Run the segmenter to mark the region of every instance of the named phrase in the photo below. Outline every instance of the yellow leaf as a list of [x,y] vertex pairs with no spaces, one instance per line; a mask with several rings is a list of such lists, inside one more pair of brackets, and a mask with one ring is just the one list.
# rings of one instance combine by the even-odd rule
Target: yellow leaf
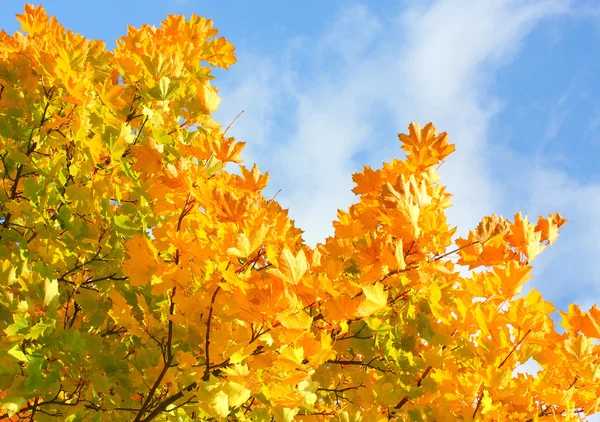
[[302,364],[304,357],[304,350],[302,347],[296,348],[289,346],[285,348],[280,352],[280,359],[284,361],[288,364],[290,364],[294,367]]
[[527,265],[522,266],[514,261],[510,261],[506,267],[502,268],[498,266],[494,266],[494,274],[502,289],[502,293],[507,297],[511,297],[514,295],[519,294],[524,283],[533,277],[530,273],[532,267]]
[[177,360],[179,364],[179,367],[183,367],[184,368],[189,367],[196,364],[197,362],[196,358],[190,353],[179,350],[177,356]]
[[251,391],[242,384],[230,381],[226,385],[224,390],[228,396],[228,403],[230,407],[235,408],[239,407],[243,404],[249,399],[251,395]]
[[234,52],[234,46],[225,39],[226,38],[222,38],[215,39],[206,44],[205,60],[212,65],[221,67],[227,69],[232,64],[236,62],[236,58]]
[[232,256],[240,258],[248,258],[252,252],[250,245],[250,242],[247,236],[243,233],[240,233],[237,238],[236,247],[232,247],[227,250],[227,253]]
[[486,414],[490,411],[491,411],[493,407],[492,404],[492,399],[487,389],[485,389],[481,398],[481,412],[482,414]]
[[89,142],[89,146],[90,154],[94,163],[94,164],[98,164],[101,160],[101,159],[104,154],[104,145],[101,134],[96,133]]
[[50,304],[55,297],[58,296],[59,292],[58,287],[58,282],[56,279],[52,280],[45,279],[45,292],[44,303],[46,306]]
[[378,192],[381,187],[382,179],[382,173],[379,169],[374,171],[370,166],[365,166],[362,173],[355,173],[352,177],[353,181],[358,185],[352,190],[356,195]]
[[587,339],[585,335],[579,334],[575,340],[571,339],[567,339],[564,343],[564,348],[567,353],[573,357],[579,362],[584,362],[591,356],[594,345],[594,338]]
[[228,416],[230,412],[229,407],[229,398],[227,394],[223,391],[218,391],[213,398],[210,405],[214,412],[216,417],[224,418]]
[[268,262],[272,264],[273,266],[277,267],[279,266],[278,255],[279,255],[277,250],[275,246],[271,244],[269,244],[266,248],[266,255]]
[[214,141],[212,147],[216,158],[224,163],[227,162],[241,163],[243,160],[240,156],[242,151],[245,146],[245,142],[235,142],[233,138],[227,138],[220,141]]
[[272,409],[275,422],[292,422],[298,413],[300,409],[298,408],[293,408],[279,407],[279,406]]
[[363,286],[362,288],[365,298],[365,299],[358,307],[358,313],[362,316],[369,316],[386,308],[387,304],[388,292],[384,290],[384,286],[378,282],[373,285]]
[[283,326],[289,329],[298,330],[305,330],[309,329],[313,322],[313,318],[303,311],[300,311],[296,313],[278,317],[279,320]]
[[302,249],[294,256],[292,252],[286,248],[282,252],[283,259],[287,264],[288,270],[288,274],[291,280],[291,284],[296,285],[300,284],[301,279],[308,269],[308,265],[305,253]]

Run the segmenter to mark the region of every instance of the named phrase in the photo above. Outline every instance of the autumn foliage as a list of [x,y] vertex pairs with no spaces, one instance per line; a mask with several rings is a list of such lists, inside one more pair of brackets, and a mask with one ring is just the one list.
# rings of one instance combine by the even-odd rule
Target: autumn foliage
[[[451,196],[441,183],[436,169],[455,150],[445,133],[437,134],[434,126],[411,124],[407,134],[398,136],[406,157],[353,175],[358,202],[338,215],[334,235],[314,248],[307,246],[285,210],[273,199],[262,196],[269,177],[255,166],[230,173],[225,165],[239,165],[244,144],[235,140],[211,116],[220,102],[211,77],[211,67],[227,68],[235,62],[233,46],[218,35],[209,19],[169,15],[160,27],[130,28],[114,50],[63,28],[40,7],[25,6],[20,33],[0,33],[0,357],[0,420],[136,421],[167,420],[305,421],[330,419],[343,421],[420,420],[430,421],[479,420],[499,421],[578,420],[597,411],[600,393],[600,309],[583,312],[574,304],[562,316],[564,330],[557,330],[550,315],[556,309],[535,290],[520,296],[523,284],[531,277],[531,261],[555,240],[565,220],[557,214],[531,222],[519,213],[511,221],[495,215],[487,217],[465,238],[457,238],[445,219]],[[515,373],[515,367],[533,360],[542,368],[537,374]]]

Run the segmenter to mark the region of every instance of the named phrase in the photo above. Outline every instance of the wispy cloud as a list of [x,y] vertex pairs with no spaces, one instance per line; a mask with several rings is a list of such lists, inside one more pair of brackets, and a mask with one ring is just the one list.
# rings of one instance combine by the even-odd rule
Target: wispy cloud
[[[222,102],[219,108],[219,117],[223,125],[233,124],[230,129],[230,133],[248,142],[249,146],[244,153],[245,162],[261,162],[261,155],[267,153],[269,145],[273,140],[271,136],[279,100],[282,93],[281,81],[277,79],[276,70],[271,60],[242,53],[239,58],[242,69],[234,68],[231,73],[221,75],[226,84],[227,88],[222,95]],[[234,119],[242,112],[244,113],[238,120]],[[227,84],[228,80],[235,80],[235,84],[231,83]]]
[[548,145],[557,138],[570,113],[568,106],[568,101],[572,94],[573,86],[571,85],[568,89],[559,96],[556,100],[552,102],[552,105],[547,113],[547,122],[543,138],[537,148],[537,155],[540,156]]
[[[258,108],[257,115],[268,121],[275,111],[270,104],[271,100],[285,98],[278,104],[290,111],[275,126],[247,131],[241,124],[232,132],[243,138],[268,139],[257,146],[249,144],[249,152],[262,166],[272,170],[273,177],[284,189],[281,200],[306,233],[305,237],[312,245],[331,233],[331,222],[338,208],[344,208],[354,201],[350,174],[359,169],[357,156],[366,155],[372,163],[389,159],[392,154],[399,155],[396,142],[388,131],[385,139],[370,120],[376,121],[378,115],[391,115],[387,124],[402,132],[411,120],[423,123],[433,120],[440,129],[447,130],[458,145],[457,152],[443,167],[444,179],[453,193],[455,206],[450,213],[451,222],[463,228],[473,227],[482,215],[493,212],[501,198],[488,170],[491,164],[486,146],[489,121],[499,107],[499,101],[489,95],[488,89],[496,71],[516,56],[523,38],[543,18],[565,12],[567,3],[559,1],[516,2],[439,1],[422,3],[403,9],[397,17],[378,17],[365,6],[351,6],[342,11],[329,31],[313,39],[295,40],[285,59],[275,63],[268,77],[257,78],[252,71],[257,62],[238,65],[238,74],[247,74],[240,84],[223,89],[224,104],[240,104],[241,92],[261,93],[259,103],[249,98],[251,107]],[[300,71],[295,67],[297,63],[303,63]],[[294,60],[295,55],[304,60]]]

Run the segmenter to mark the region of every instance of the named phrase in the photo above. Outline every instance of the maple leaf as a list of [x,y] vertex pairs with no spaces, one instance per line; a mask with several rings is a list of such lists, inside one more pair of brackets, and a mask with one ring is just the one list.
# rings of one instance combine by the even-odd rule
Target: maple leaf
[[49,17],[43,7],[40,5],[36,7],[30,4],[26,4],[24,13],[15,15],[17,19],[21,24],[21,30],[28,33],[31,37],[45,30],[49,19]]
[[356,195],[378,192],[381,187],[382,179],[381,171],[377,170],[373,170],[370,166],[365,166],[362,173],[356,173],[352,176],[352,180],[358,185],[352,190]]
[[574,339],[567,339],[564,343],[564,348],[565,352],[571,355],[579,362],[583,362],[588,359],[591,355],[593,347],[593,339],[588,339],[584,334],[580,334]]
[[399,140],[403,143],[402,148],[409,153],[407,160],[407,164],[415,164],[418,169],[424,170],[428,167],[436,165],[443,160],[455,150],[454,145],[449,143],[448,137],[445,132],[436,135],[436,128],[429,122],[422,130],[419,124],[413,122],[409,126],[409,134],[399,134]]
[[225,38],[218,38],[206,44],[205,51],[205,60],[212,65],[221,67],[227,69],[232,64],[236,62],[236,58],[234,52],[234,46],[228,42]]
[[535,228],[535,232],[541,232],[541,236],[540,241],[548,241],[548,244],[553,244],[557,240],[559,232],[558,229],[568,221],[558,214],[550,214],[546,220],[541,216],[538,218],[538,222]]
[[513,246],[517,248],[531,261],[544,250],[545,246],[541,244],[541,232],[535,231],[535,227],[529,222],[527,217],[523,218],[520,212],[514,216],[514,222],[510,227],[510,234],[506,237],[508,242]]
[[253,191],[260,191],[264,189],[267,185],[269,178],[269,173],[262,174],[258,168],[255,163],[250,171],[244,166],[240,166],[240,170],[244,181],[240,183],[240,187]]
[[251,199],[240,194],[240,196],[233,192],[225,191],[217,187],[212,193],[215,209],[220,219],[225,222],[238,222],[243,220],[251,205]]
[[156,256],[148,239],[143,236],[136,236],[126,243],[127,252],[129,259],[124,264],[123,271],[129,278],[132,285],[136,286],[149,284],[152,275],[158,266],[156,260]]
[[387,306],[388,292],[384,290],[384,285],[378,282],[372,285],[366,285],[362,286],[362,290],[366,299],[359,305],[357,310],[360,315],[365,316],[369,316],[380,311],[384,310]]
[[290,282],[294,285],[298,285],[301,281],[302,278],[308,269],[308,265],[305,253],[302,249],[295,255],[288,249],[286,247],[281,254],[282,258],[281,262],[287,264],[286,272],[289,276]]
[[500,286],[502,291],[507,297],[511,297],[514,295],[519,294],[524,283],[533,277],[530,273],[532,266],[522,266],[511,260],[505,268],[501,268],[497,266],[494,267],[494,276]]
[[151,175],[158,173],[161,169],[162,171],[163,161],[164,146],[159,144],[152,138],[147,138],[147,139],[144,145],[137,145],[131,148],[132,155],[136,158],[136,160],[132,167],[132,170],[139,171]]
[[245,145],[245,142],[236,142],[231,138],[227,138],[220,141],[215,141],[213,144],[213,149],[216,158],[223,162],[230,162],[239,163],[243,161],[240,155]]
[[263,224],[255,231],[251,234],[252,241],[249,240],[248,236],[244,233],[240,233],[237,238],[236,247],[232,247],[227,250],[227,253],[236,257],[241,258],[249,258],[261,245],[268,231],[269,230],[267,226]]
[[502,217],[498,218],[497,214],[492,214],[494,215],[488,217],[484,217],[477,227],[475,231],[475,235],[473,236],[479,243],[483,244],[495,236],[507,234],[510,230],[510,223]]
[[560,310],[559,312],[563,318],[561,325],[563,326],[573,333],[581,332],[586,336],[592,338],[600,338],[600,311],[596,305],[592,306],[588,312],[582,312],[578,306],[570,303],[567,314]]

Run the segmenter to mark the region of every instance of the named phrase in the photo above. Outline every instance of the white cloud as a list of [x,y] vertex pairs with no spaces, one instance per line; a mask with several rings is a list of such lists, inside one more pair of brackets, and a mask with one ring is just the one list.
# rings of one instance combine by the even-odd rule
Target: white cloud
[[[281,86],[276,81],[274,65],[270,60],[255,57],[242,53],[238,59],[243,66],[234,66],[228,74],[222,74],[223,78],[226,82],[228,78],[235,81],[235,85],[229,84],[221,95],[222,99],[219,107],[218,118],[225,127],[233,122],[228,133],[241,138],[252,146],[244,151],[244,158],[247,163],[259,162],[259,157],[272,141],[270,137]],[[221,86],[222,82],[220,77],[216,86]],[[234,119],[243,111],[242,115],[236,120]]]
[[[238,86],[223,90],[223,104],[239,104],[238,109],[253,107],[261,121],[267,121],[274,111],[270,101],[286,97],[280,105],[287,109],[284,120],[294,122],[277,128],[263,127],[245,128],[240,121],[232,132],[250,141],[249,154],[263,167],[271,168],[273,179],[285,189],[279,198],[306,233],[307,242],[314,244],[331,233],[331,220],[335,218],[337,208],[344,208],[353,202],[351,173],[359,169],[353,158],[364,152],[375,162],[389,159],[391,155],[400,155],[392,135],[383,139],[374,136],[376,129],[368,120],[378,113],[391,113],[396,131],[403,131],[411,120],[423,123],[434,121],[437,127],[448,132],[457,144],[457,151],[443,167],[445,180],[454,196],[455,207],[450,211],[451,222],[464,229],[474,226],[481,216],[494,211],[501,197],[489,174],[490,160],[487,151],[487,130],[490,118],[498,109],[498,101],[488,95],[487,89],[496,70],[516,56],[521,40],[541,18],[566,11],[564,1],[516,2],[438,1],[407,8],[387,25],[364,6],[350,6],[338,18],[329,31],[316,39],[296,40],[287,61],[271,65],[265,75],[255,76],[258,59],[238,66],[238,74],[247,75]],[[302,79],[297,77],[295,54],[303,58]],[[248,112],[242,121],[254,120]],[[262,139],[256,144],[252,143],[253,138]]]
[[570,94],[571,88],[561,95],[551,108],[548,114],[548,120],[544,136],[544,140],[548,142],[556,138],[560,130],[568,116],[570,111],[566,107],[566,102]]

